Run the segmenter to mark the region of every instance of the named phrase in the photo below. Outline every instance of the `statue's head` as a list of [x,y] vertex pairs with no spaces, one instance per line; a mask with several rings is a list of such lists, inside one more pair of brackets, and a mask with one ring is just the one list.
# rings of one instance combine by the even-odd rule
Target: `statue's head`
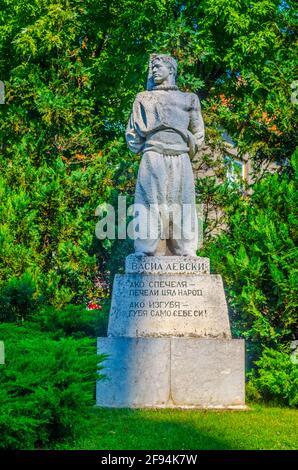
[[175,85],[176,78],[177,74],[177,64],[176,60],[172,57],[167,55],[161,54],[152,54],[150,57],[149,69],[148,84],[148,89],[150,89],[156,85],[161,85],[165,82],[171,85]]

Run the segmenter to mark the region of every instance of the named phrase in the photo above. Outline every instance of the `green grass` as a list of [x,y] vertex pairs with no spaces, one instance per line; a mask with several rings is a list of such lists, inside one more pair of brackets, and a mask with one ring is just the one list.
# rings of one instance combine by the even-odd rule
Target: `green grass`
[[265,449],[298,449],[298,411],[284,408],[270,407],[252,405],[249,411],[214,411],[180,410],[167,409],[159,410],[95,409],[92,413],[88,427],[74,445],[62,447],[69,449],[104,450],[182,450]]

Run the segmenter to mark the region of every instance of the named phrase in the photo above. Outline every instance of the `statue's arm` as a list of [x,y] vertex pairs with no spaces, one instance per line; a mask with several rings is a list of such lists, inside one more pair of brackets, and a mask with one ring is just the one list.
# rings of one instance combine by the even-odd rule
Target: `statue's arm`
[[139,126],[138,125],[138,121],[140,112],[139,108],[140,104],[138,100],[135,100],[132,112],[130,116],[126,130],[126,134],[125,135],[127,144],[129,148],[133,153],[137,153],[141,152],[144,146],[146,140],[138,131]]
[[198,96],[192,92],[191,97],[190,119],[189,130],[193,135],[195,139],[196,145],[198,148],[203,144],[205,135],[203,118],[202,118],[200,102]]

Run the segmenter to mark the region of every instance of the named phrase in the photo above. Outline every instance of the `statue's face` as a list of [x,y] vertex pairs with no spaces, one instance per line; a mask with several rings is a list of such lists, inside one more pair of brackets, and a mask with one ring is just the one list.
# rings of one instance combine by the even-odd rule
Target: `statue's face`
[[162,84],[172,73],[172,70],[160,60],[157,60],[153,62],[152,67],[152,73],[154,81],[156,85]]

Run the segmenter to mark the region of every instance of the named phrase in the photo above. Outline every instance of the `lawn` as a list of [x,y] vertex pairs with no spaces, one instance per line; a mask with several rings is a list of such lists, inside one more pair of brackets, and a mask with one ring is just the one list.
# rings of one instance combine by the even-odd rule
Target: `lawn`
[[249,449],[298,449],[298,411],[284,408],[270,407],[251,405],[249,411],[210,411],[165,409],[157,410],[101,409],[95,409],[92,413],[88,427],[73,446],[63,446],[64,449],[107,450],[219,450],[230,449],[234,450]]

